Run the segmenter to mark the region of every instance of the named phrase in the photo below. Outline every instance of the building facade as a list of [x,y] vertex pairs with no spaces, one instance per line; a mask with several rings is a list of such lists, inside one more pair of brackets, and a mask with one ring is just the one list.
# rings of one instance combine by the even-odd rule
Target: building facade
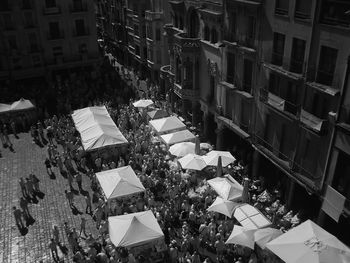
[[27,0],[15,1],[5,0],[0,3],[1,26],[0,57],[0,78],[8,80],[14,80],[41,77],[50,77],[63,70],[86,66],[94,66],[99,60],[99,55],[97,43],[94,7],[92,1],[80,0],[65,0],[57,1],[53,0],[39,1]]

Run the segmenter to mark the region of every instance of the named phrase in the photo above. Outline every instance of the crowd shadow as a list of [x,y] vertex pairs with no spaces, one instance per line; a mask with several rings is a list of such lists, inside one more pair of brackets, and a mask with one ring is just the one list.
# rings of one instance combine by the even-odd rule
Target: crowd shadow
[[75,194],[73,195],[79,195],[79,190],[76,190],[76,189],[72,187],[70,190]]
[[43,199],[45,197],[45,193],[41,192],[43,191],[37,190],[39,191],[35,191],[35,197],[36,195],[39,199]]
[[83,196],[87,196],[89,193],[89,192],[83,189],[81,189],[80,192]]
[[68,246],[66,246],[60,242],[59,241],[58,246],[59,248],[64,255],[67,255],[69,250],[67,247]]
[[28,233],[28,227],[22,227],[18,225],[17,226],[19,230],[21,235],[24,236]]
[[55,180],[56,178],[56,176],[54,172],[53,172],[49,174],[50,179]]

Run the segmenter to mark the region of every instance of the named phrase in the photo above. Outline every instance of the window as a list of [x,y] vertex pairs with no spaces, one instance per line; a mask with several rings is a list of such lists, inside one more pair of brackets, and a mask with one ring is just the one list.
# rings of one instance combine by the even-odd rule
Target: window
[[273,44],[272,63],[279,66],[282,66],[283,60],[284,51],[285,39],[285,35],[278,33],[274,32]]
[[299,73],[299,74],[303,72],[303,68],[304,58],[305,49],[306,41],[301,39],[295,38],[293,38],[293,43],[291,59],[290,64],[290,71],[292,72]]
[[339,151],[337,162],[334,174],[334,177],[332,185],[337,191],[343,195],[348,199],[350,199],[350,177],[348,176],[350,173],[350,156],[346,153],[342,151]]
[[325,24],[339,26],[345,27],[349,27],[350,25],[350,17],[349,13],[350,7],[350,1],[342,0],[336,0],[338,1],[332,0],[323,0],[322,2],[320,18],[320,22]]
[[210,30],[208,26],[206,25],[205,24],[204,31],[204,40],[209,41],[210,41]]
[[9,48],[12,49],[18,49],[16,38],[16,36],[12,35],[13,36],[8,36],[8,40]]
[[326,119],[329,111],[328,112],[328,107],[329,103],[326,98],[320,95],[319,93],[315,92],[313,95],[313,97],[311,111],[310,113],[317,117],[321,119]]
[[214,28],[212,28],[211,33],[211,43],[215,44],[216,43],[218,42],[218,38],[216,29]]
[[139,28],[138,24],[134,24],[134,34],[138,36],[139,36],[140,32],[139,34]]
[[287,16],[288,15],[289,5],[289,0],[276,0],[275,13],[275,14]]
[[296,0],[295,13],[295,18],[304,19],[309,19],[310,17],[311,12],[312,0],[304,1],[306,0]]
[[6,29],[10,29],[13,28],[12,19],[12,18],[11,14],[3,14],[4,25]]
[[146,38],[146,25],[143,25],[142,28],[142,37],[145,38]]
[[61,35],[59,27],[59,23],[57,22],[50,22],[49,25],[50,38],[53,39],[58,39],[62,36]]
[[269,92],[270,92],[278,96],[280,95],[280,78],[274,74],[271,73],[270,75],[269,84]]
[[292,82],[289,81],[287,86],[287,90],[285,98],[286,103],[285,104],[285,110],[295,115],[297,112],[297,89],[296,85]]
[[[144,47],[143,50],[143,55],[145,60],[149,59],[148,58],[147,51],[147,47]],[[152,59],[154,58],[149,58]],[[153,51],[151,52],[153,53]],[[153,54],[151,55],[153,56]]]
[[84,24],[84,20],[82,19],[78,19],[80,20],[75,20],[76,34],[78,36],[82,36],[86,34],[85,26]]
[[319,62],[317,74],[317,82],[326,85],[332,85],[334,72],[336,65],[337,55],[337,51],[336,49],[325,46],[321,46],[321,49]]
[[253,68],[253,64],[251,60],[245,59],[244,60],[244,71],[243,86],[243,90],[246,92],[250,93],[251,91],[252,80]]
[[226,78],[226,82],[233,84],[234,84],[235,68],[235,55],[232,53],[227,53],[227,69]]
[[22,0],[22,8],[25,9],[31,9],[31,0]]
[[32,64],[33,62],[34,67],[40,67],[41,65],[41,61],[40,56],[36,55],[33,55],[32,60]]
[[82,11],[83,9],[83,5],[82,0],[73,0],[73,10],[76,11]]
[[152,39],[153,39],[153,35],[152,26],[148,24],[146,25],[147,37],[147,38]]
[[255,38],[255,26],[256,22],[255,17],[251,16],[249,16],[248,19],[248,28],[247,37],[252,40],[256,39]]
[[24,14],[25,22],[25,26],[28,28],[30,28],[34,26],[34,24],[33,17],[31,12],[25,12]]
[[153,50],[154,49],[150,48],[148,50],[148,56],[149,58],[148,59],[149,61],[153,61]]
[[236,30],[236,13],[231,13],[231,15],[229,17],[229,28],[228,39],[229,41],[233,41],[235,40]]
[[183,18],[181,17],[179,17],[179,29],[183,30],[184,27],[183,22]]
[[135,45],[135,54],[139,56],[140,56],[140,49],[139,45]]
[[56,0],[45,0],[46,8],[49,8],[56,7]]
[[159,28],[157,28],[156,31],[156,41],[160,41],[161,39],[161,32]]
[[28,36],[30,47],[30,51],[33,52],[38,52],[39,49],[38,46],[36,33],[30,33]]
[[0,10],[2,11],[6,11],[10,10],[10,8],[9,1],[7,0],[1,0],[0,3]]

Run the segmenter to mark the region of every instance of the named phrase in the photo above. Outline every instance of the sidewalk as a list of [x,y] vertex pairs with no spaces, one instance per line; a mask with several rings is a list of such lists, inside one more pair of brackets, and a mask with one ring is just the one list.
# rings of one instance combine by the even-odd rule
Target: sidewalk
[[[80,214],[74,216],[65,197],[64,190],[69,189],[67,180],[60,175],[57,168],[53,168],[56,178],[52,179],[47,175],[44,163],[46,155],[46,148],[41,148],[32,142],[29,134],[25,133],[19,134],[20,139],[15,139],[12,135],[10,136],[15,152],[14,154],[7,149],[0,148],[3,156],[0,160],[0,211],[1,228],[0,231],[0,262],[7,263],[39,263],[40,259],[44,262],[53,262],[48,246],[52,233],[53,224],[59,226],[61,241],[70,249],[63,228],[63,224],[66,220],[70,226],[80,230]],[[27,177],[32,170],[40,180],[40,190],[46,194],[37,204],[30,203],[28,206],[31,214],[35,220],[34,224],[28,227],[28,233],[23,237],[17,228],[12,211],[12,206],[19,206],[19,199],[22,195],[18,181],[19,177]],[[98,233],[94,222],[90,216],[85,213],[81,215],[87,219],[87,232],[92,232],[95,237]],[[79,211],[85,212],[85,202],[82,195],[75,195],[75,204]],[[83,187],[86,191],[90,188],[88,179],[83,175]],[[72,262],[72,254],[70,250],[68,256],[64,256],[64,262]],[[74,182],[74,188],[77,189],[77,186]]]

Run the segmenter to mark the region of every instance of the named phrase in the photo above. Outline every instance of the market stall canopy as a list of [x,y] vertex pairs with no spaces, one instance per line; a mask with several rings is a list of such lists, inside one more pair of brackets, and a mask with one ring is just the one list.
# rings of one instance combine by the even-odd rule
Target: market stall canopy
[[247,229],[258,229],[266,227],[271,225],[272,224],[259,210],[252,206],[248,204],[243,204],[235,209],[234,216],[238,221],[241,225]]
[[236,225],[235,224],[233,230],[231,233],[229,237],[225,243],[228,244],[235,244],[248,247],[252,249],[254,249],[254,234],[255,230],[250,229],[246,229],[243,227]]
[[154,129],[157,133],[161,134],[168,133],[178,130],[182,130],[186,129],[186,125],[178,118],[174,116],[170,116],[170,117],[163,118],[155,120],[150,121],[149,123]]
[[203,159],[202,156],[194,154],[188,154],[186,155],[180,159],[178,161],[183,169],[187,169],[196,170],[200,171],[206,167],[206,164]]
[[130,214],[118,216],[108,217],[109,227],[109,235],[112,242],[116,247],[130,247],[142,245],[150,242],[164,238],[164,235],[152,211],[149,210],[147,211]]
[[23,98],[19,99],[21,100],[16,101],[11,104],[10,109],[12,111],[16,111],[27,110],[35,108],[31,101]]
[[170,116],[169,115],[166,111],[160,109],[157,109],[153,110],[147,113],[147,115],[148,115],[150,119],[155,120],[153,119],[158,119],[166,117]]
[[226,200],[228,200],[232,201],[240,199],[242,196],[243,190],[243,186],[238,183],[235,179],[231,177],[226,176],[224,177],[218,177],[211,179],[207,181],[210,186],[214,189],[219,196]]
[[234,158],[230,152],[226,151],[218,151],[212,150],[214,151],[211,151],[205,156],[204,157],[205,162],[210,166],[217,166],[218,162],[218,158],[221,157],[222,162],[222,166],[225,167],[231,163],[235,162],[236,159]]
[[[310,220],[308,220],[303,223],[291,229],[287,232],[266,244],[266,247],[287,263],[324,263],[328,262],[337,263],[343,263],[350,262],[350,249],[338,239]],[[348,231],[345,228],[344,231]]]
[[[161,139],[168,145],[171,145],[182,142],[195,141],[196,138],[194,134],[187,130],[183,130],[179,131],[172,133],[161,135]],[[195,147],[194,150],[195,152]]]
[[178,157],[182,157],[188,154],[194,154],[195,152],[195,143],[191,142],[181,142],[173,145],[169,148],[169,152],[173,155]]
[[119,146],[127,144],[128,142],[121,132],[117,127],[114,122],[111,118],[105,106],[98,106],[94,107],[89,107],[82,109],[77,110],[73,112],[72,117],[76,128],[79,132],[81,136],[82,144],[86,152],[109,146]]
[[283,234],[283,233],[281,230],[269,227],[265,228],[259,229],[254,233],[254,239],[255,243],[261,247],[263,249],[265,249],[267,243],[273,240],[279,236]]
[[142,99],[140,100],[139,100],[133,103],[133,106],[139,108],[145,108],[150,106],[154,104],[155,103],[151,100],[147,99]]
[[0,103],[0,113],[5,113],[10,111],[11,105],[10,104],[6,104]]
[[96,173],[96,176],[107,200],[109,200],[138,193],[146,191],[141,182],[131,167],[132,166],[125,166],[118,168],[109,170]]
[[220,197],[217,197],[211,206],[206,209],[209,211],[211,211],[220,213],[225,215],[230,218],[231,218],[233,213],[235,209],[239,204],[233,202],[228,200],[226,200]]

